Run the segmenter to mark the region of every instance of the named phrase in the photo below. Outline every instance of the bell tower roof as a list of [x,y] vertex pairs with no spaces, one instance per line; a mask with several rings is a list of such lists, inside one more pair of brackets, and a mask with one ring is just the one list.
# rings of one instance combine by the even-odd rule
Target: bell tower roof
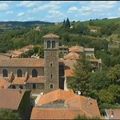
[[45,39],[59,39],[59,36],[55,34],[52,33],[48,33],[50,34],[46,34],[46,35],[42,37]]

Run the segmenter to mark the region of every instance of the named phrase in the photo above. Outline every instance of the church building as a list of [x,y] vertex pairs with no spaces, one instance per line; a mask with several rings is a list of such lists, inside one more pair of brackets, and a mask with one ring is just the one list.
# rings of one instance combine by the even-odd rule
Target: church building
[[7,81],[7,84],[7,85],[0,86],[3,87],[3,88],[7,86],[9,88],[16,89],[29,89],[34,90],[36,89],[40,91],[38,92],[47,92],[55,90],[61,88],[59,89],[64,89],[64,64],[59,58],[59,36],[51,33],[44,36],[43,35],[44,41],[44,58],[38,58],[40,59],[32,58],[14,58],[4,59],[0,59],[0,82],[1,84],[4,80],[5,85]]

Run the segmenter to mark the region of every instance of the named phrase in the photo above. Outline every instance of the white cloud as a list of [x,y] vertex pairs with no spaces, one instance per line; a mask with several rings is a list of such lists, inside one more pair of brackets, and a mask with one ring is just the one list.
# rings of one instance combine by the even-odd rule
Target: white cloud
[[17,6],[21,6],[29,8],[34,7],[40,3],[39,1],[35,2],[31,1],[23,1]]
[[102,11],[110,9],[116,5],[117,3],[117,1],[91,1],[89,7],[93,9],[95,11]]
[[114,7],[117,3],[117,1],[91,1],[89,2],[87,3],[89,4],[85,4],[81,6],[79,7],[81,8],[78,8],[74,6],[69,8],[67,12],[69,13],[73,13],[81,15],[89,15],[94,13],[95,14],[101,14],[106,11],[109,10]]
[[25,13],[23,12],[21,12],[16,15],[19,17],[25,15]]
[[117,16],[108,16],[107,18],[111,19],[119,17]]
[[19,5],[20,6],[27,7],[30,8],[28,7],[33,7],[34,6],[34,2],[30,1],[22,1]]
[[68,13],[72,13],[80,10],[76,7],[74,5],[72,8],[71,6],[68,10]]
[[46,20],[50,19],[54,22],[58,21],[62,21],[66,16],[61,12],[57,10],[50,10],[48,13],[50,14],[45,18]]
[[43,11],[44,10],[49,10],[47,11],[52,10],[56,10],[60,8],[60,7],[59,3],[60,5],[59,1],[56,1],[56,4],[55,1],[52,1],[47,4],[40,5],[37,7],[33,8],[33,12]]
[[4,11],[8,9],[9,7],[7,3],[0,3],[0,11]]

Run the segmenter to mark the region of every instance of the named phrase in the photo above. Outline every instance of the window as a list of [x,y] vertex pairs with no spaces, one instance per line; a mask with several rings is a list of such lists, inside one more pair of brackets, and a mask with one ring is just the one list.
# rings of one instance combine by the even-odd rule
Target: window
[[36,84],[34,82],[32,85],[33,89],[36,89]]
[[3,69],[3,77],[8,77],[8,73],[7,69]]
[[51,42],[49,41],[47,41],[47,48],[51,48],[50,47]]
[[22,71],[23,70],[19,69],[17,71],[17,77],[22,77]]
[[23,89],[23,86],[21,85],[18,87],[21,89]]
[[32,77],[37,77],[38,75],[38,73],[36,69],[33,69],[32,72]]
[[52,73],[51,75],[51,80],[52,78]]
[[50,88],[52,89],[54,87],[53,84],[50,84]]
[[16,86],[14,85],[11,86],[12,89],[16,89]]
[[55,41],[52,41],[52,48],[55,48]]
[[52,61],[50,64],[51,68],[53,64],[52,65]]

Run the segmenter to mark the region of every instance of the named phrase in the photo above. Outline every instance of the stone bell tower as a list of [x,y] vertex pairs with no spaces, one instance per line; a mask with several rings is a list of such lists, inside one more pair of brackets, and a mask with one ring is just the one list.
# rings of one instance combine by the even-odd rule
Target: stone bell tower
[[44,74],[46,78],[45,87],[45,92],[53,91],[54,90],[59,88],[59,36],[58,36],[54,34],[50,33],[51,34],[48,34],[44,36],[43,35],[44,41],[44,57],[45,61]]

